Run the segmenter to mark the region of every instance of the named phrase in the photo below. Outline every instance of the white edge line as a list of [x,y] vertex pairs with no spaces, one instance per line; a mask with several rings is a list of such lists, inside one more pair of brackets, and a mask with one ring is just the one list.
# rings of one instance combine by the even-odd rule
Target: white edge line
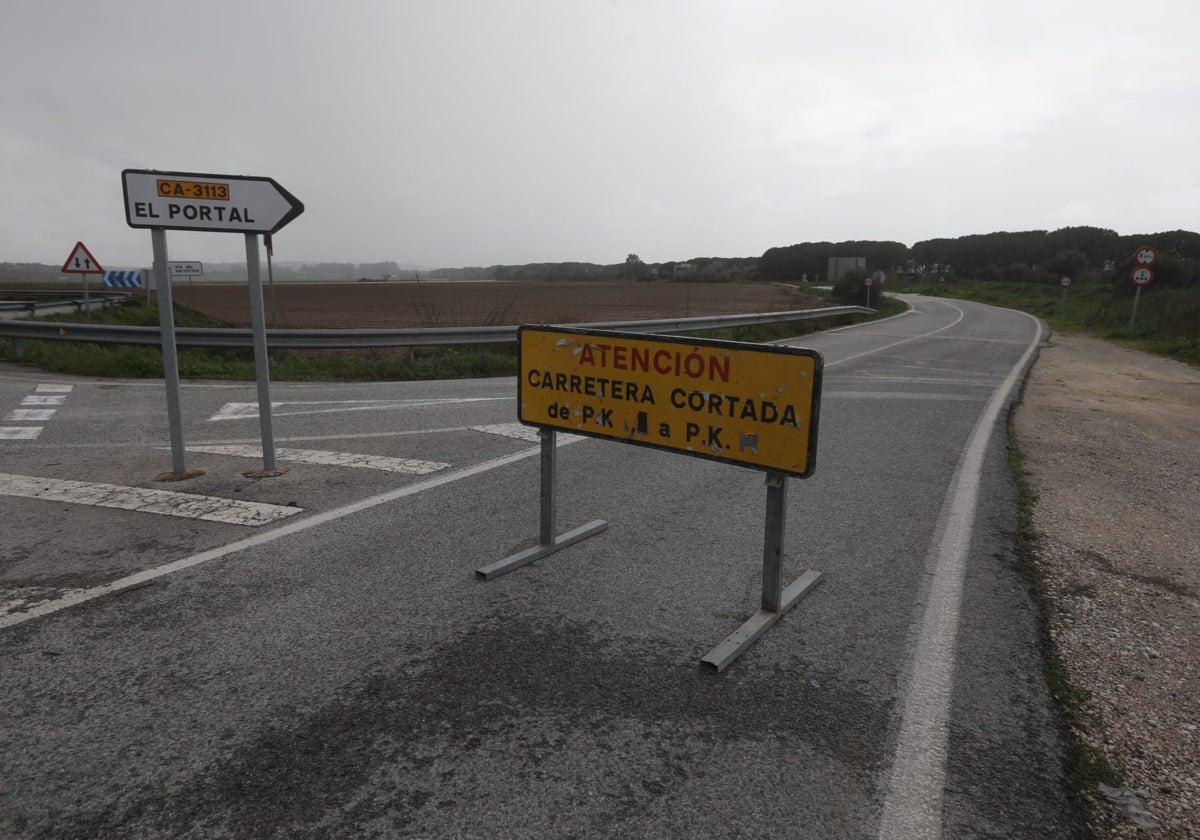
[[[0,616],[0,629],[12,626],[145,583],[243,550],[259,546],[290,535],[393,501],[511,464],[539,454],[542,448],[538,446],[450,473],[446,473],[416,484],[383,493],[264,532],[160,566],[135,573],[102,585],[69,593],[58,599],[44,603],[26,611]],[[558,446],[568,445],[583,438],[558,440]]]
[[902,837],[911,840],[940,838],[955,654],[966,562],[972,535],[984,457],[998,417],[1043,338],[1042,322],[1028,313],[1019,312],[1037,325],[1034,339],[994,393],[975,426],[945,497],[930,552],[932,577],[911,662],[903,704],[901,723],[877,836],[883,840]]
[[946,325],[930,332],[910,337],[885,345],[831,362],[824,365],[825,369],[886,350],[921,339],[927,338],[955,326],[965,318],[965,314],[962,309],[952,304],[946,304],[952,309],[958,312],[958,318]]

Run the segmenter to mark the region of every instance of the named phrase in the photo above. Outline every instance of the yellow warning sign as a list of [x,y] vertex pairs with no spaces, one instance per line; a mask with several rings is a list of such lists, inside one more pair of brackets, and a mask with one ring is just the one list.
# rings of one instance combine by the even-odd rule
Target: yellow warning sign
[[823,358],[816,351],[782,346],[525,325],[520,330],[519,420],[527,424],[654,447],[800,477],[810,476],[814,468]]

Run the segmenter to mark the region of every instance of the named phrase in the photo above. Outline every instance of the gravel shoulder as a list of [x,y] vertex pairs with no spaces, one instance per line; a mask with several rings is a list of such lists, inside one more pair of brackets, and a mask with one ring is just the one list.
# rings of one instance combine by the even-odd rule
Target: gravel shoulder
[[1035,559],[1045,588],[1050,636],[1074,687],[1085,692],[1082,739],[1100,749],[1150,815],[1141,828],[1117,805],[1094,793],[1094,828],[1097,838],[1200,838],[1200,369],[1084,336],[1055,334],[1031,371],[1014,423],[1027,474],[1037,496],[1033,524],[1040,534]]

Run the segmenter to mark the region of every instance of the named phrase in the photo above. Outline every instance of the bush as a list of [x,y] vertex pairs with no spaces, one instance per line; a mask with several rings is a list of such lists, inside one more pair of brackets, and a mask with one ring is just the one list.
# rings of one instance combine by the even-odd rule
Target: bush
[[882,290],[874,286],[868,288],[865,284],[865,280],[868,275],[866,271],[847,271],[834,285],[831,294],[831,299],[845,305],[851,305],[868,306],[868,291],[872,307],[877,307]]

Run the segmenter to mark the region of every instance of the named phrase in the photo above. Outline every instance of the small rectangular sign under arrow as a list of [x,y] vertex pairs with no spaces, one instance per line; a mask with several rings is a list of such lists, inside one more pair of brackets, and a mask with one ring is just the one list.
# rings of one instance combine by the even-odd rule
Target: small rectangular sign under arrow
[[193,261],[170,261],[168,264],[168,272],[171,277],[182,277],[203,276],[202,263]]

